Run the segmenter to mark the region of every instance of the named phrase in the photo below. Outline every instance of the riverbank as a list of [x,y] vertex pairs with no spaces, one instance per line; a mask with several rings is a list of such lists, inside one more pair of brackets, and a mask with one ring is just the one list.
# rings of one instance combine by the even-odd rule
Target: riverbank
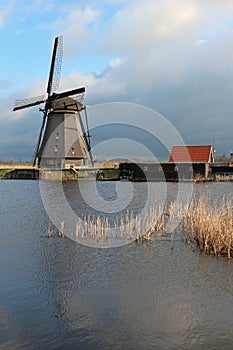
[[112,167],[106,166],[108,164],[103,164],[98,166],[92,167],[85,166],[77,168],[61,169],[46,169],[36,168],[29,164],[15,165],[0,165],[0,179],[12,179],[16,180],[29,179],[36,180],[40,179],[49,180],[66,180],[89,179],[95,179],[98,181],[114,181],[125,180],[135,182],[178,182],[182,181],[207,182],[212,182],[233,181],[233,166],[221,167],[217,164],[193,163],[178,163],[178,164],[166,162],[156,163],[140,163],[124,162],[115,164]]
[[84,167],[76,169],[73,168],[69,169],[40,169],[32,167],[28,167],[16,167],[8,168],[10,167],[0,168],[0,180],[39,180],[37,179],[46,180],[60,180],[64,181],[68,180],[87,179],[93,179],[106,181],[113,181],[120,180],[119,169],[106,168]]

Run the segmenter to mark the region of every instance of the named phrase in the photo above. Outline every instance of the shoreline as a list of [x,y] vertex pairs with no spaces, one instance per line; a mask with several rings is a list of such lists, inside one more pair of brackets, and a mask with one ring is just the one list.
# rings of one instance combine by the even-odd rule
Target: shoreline
[[[75,172],[70,169],[42,169],[34,168],[31,166],[15,167],[11,166],[13,167],[0,168],[0,180],[60,180],[64,181],[75,180],[82,180],[80,179],[88,180],[105,181],[119,181],[142,182],[192,182],[196,183],[217,182],[233,182],[233,177],[227,176],[216,176],[210,175],[209,177],[185,178],[169,178],[163,177],[155,178],[157,177],[143,178],[122,178],[120,173],[119,168],[100,168],[102,169],[94,168],[80,168]],[[98,175],[101,173],[101,176]]]

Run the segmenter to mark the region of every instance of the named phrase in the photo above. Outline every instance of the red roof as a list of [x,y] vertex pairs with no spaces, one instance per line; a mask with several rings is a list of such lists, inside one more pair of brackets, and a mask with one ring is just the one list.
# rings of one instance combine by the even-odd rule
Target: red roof
[[172,146],[171,154],[170,155],[169,162],[201,162],[206,163],[213,162],[213,158],[212,147],[211,145],[206,145],[204,146]]

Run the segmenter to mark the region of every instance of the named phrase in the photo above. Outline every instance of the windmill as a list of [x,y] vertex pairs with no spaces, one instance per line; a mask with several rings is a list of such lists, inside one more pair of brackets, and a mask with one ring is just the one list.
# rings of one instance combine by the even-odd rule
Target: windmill
[[[43,114],[43,118],[38,140],[35,151],[34,160],[33,164],[39,167],[58,168],[82,165],[88,158],[92,162],[92,158],[90,137],[86,107],[82,103],[85,91],[85,87],[59,93],[57,91],[59,87],[63,50],[63,36],[55,37],[47,89],[47,94],[27,99],[20,100],[16,100],[13,111],[32,107],[44,103],[44,108],[39,109]],[[85,128],[82,118],[85,120]],[[84,111],[84,117],[81,116]]]

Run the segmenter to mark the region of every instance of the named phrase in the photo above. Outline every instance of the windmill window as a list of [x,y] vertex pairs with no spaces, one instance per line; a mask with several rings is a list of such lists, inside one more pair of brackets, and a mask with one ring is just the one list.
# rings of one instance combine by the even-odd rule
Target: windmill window
[[146,173],[148,169],[145,165],[143,169]]
[[160,167],[159,165],[159,171],[161,172],[163,170],[161,165]]
[[71,148],[71,152],[73,156],[75,153],[75,148]]
[[59,133],[56,133],[56,140],[59,140]]
[[58,152],[58,147],[59,146],[55,145],[54,152]]

